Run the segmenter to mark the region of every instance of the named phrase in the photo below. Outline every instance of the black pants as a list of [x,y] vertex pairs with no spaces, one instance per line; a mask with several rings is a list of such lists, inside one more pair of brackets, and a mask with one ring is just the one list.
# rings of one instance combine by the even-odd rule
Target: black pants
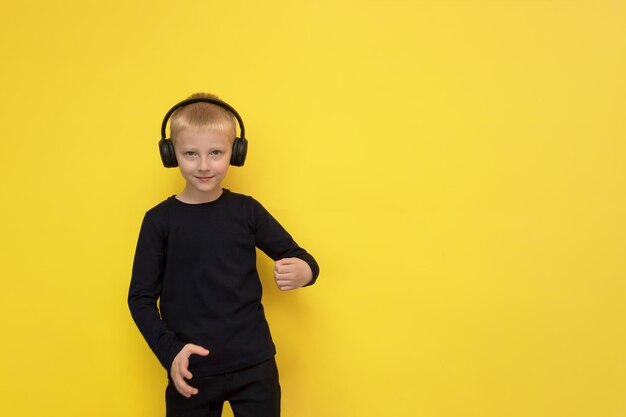
[[221,417],[224,402],[229,401],[235,417],[279,417],[281,393],[275,359],[273,358],[257,365],[226,374],[202,377],[193,377],[188,383],[198,389],[199,393],[187,399],[177,391],[174,383],[170,380],[166,390],[166,403],[167,417]]

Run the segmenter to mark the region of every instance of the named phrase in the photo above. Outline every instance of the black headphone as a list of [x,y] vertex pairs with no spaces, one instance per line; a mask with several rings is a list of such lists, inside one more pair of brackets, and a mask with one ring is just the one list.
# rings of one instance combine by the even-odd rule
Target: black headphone
[[178,167],[178,165],[173,144],[170,138],[166,138],[166,125],[171,115],[178,109],[187,105],[195,103],[202,102],[214,104],[226,109],[235,116],[240,128],[240,137],[236,137],[233,144],[230,164],[234,166],[243,166],[246,158],[248,142],[245,136],[245,128],[242,119],[236,110],[228,104],[220,100],[203,97],[198,98],[193,98],[184,100],[178,103],[169,110],[165,116],[161,128],[161,139],[159,142],[159,148],[162,161],[164,166],[168,168]]

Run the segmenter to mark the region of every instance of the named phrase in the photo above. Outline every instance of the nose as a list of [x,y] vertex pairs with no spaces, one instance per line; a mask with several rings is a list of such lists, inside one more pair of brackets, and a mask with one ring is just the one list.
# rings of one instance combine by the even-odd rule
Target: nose
[[199,170],[202,171],[209,171],[210,169],[210,165],[209,158],[206,156],[202,156],[200,160]]

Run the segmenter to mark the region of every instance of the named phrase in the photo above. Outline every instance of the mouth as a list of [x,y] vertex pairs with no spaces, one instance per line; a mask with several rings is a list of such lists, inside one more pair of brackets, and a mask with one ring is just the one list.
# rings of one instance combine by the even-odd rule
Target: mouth
[[200,181],[208,181],[212,179],[214,177],[210,176],[206,177],[195,176],[196,179]]

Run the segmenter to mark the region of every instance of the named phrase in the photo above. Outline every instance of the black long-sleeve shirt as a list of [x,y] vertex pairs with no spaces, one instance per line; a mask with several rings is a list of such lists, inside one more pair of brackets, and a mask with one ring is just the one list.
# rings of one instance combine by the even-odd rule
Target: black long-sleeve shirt
[[237,370],[270,358],[276,353],[261,302],[262,289],[256,266],[256,246],[274,260],[290,257],[297,257],[307,262],[313,273],[313,279],[308,285],[314,284],[320,270],[313,257],[297,244],[282,226],[253,198],[225,190],[216,201],[198,204],[184,203],[172,196],[146,212],[140,231],[134,261],[128,301],[133,319],[150,347],[168,372],[174,358],[187,342],[206,347],[211,353],[205,357],[194,355],[190,356],[190,370],[195,375],[209,375]]

